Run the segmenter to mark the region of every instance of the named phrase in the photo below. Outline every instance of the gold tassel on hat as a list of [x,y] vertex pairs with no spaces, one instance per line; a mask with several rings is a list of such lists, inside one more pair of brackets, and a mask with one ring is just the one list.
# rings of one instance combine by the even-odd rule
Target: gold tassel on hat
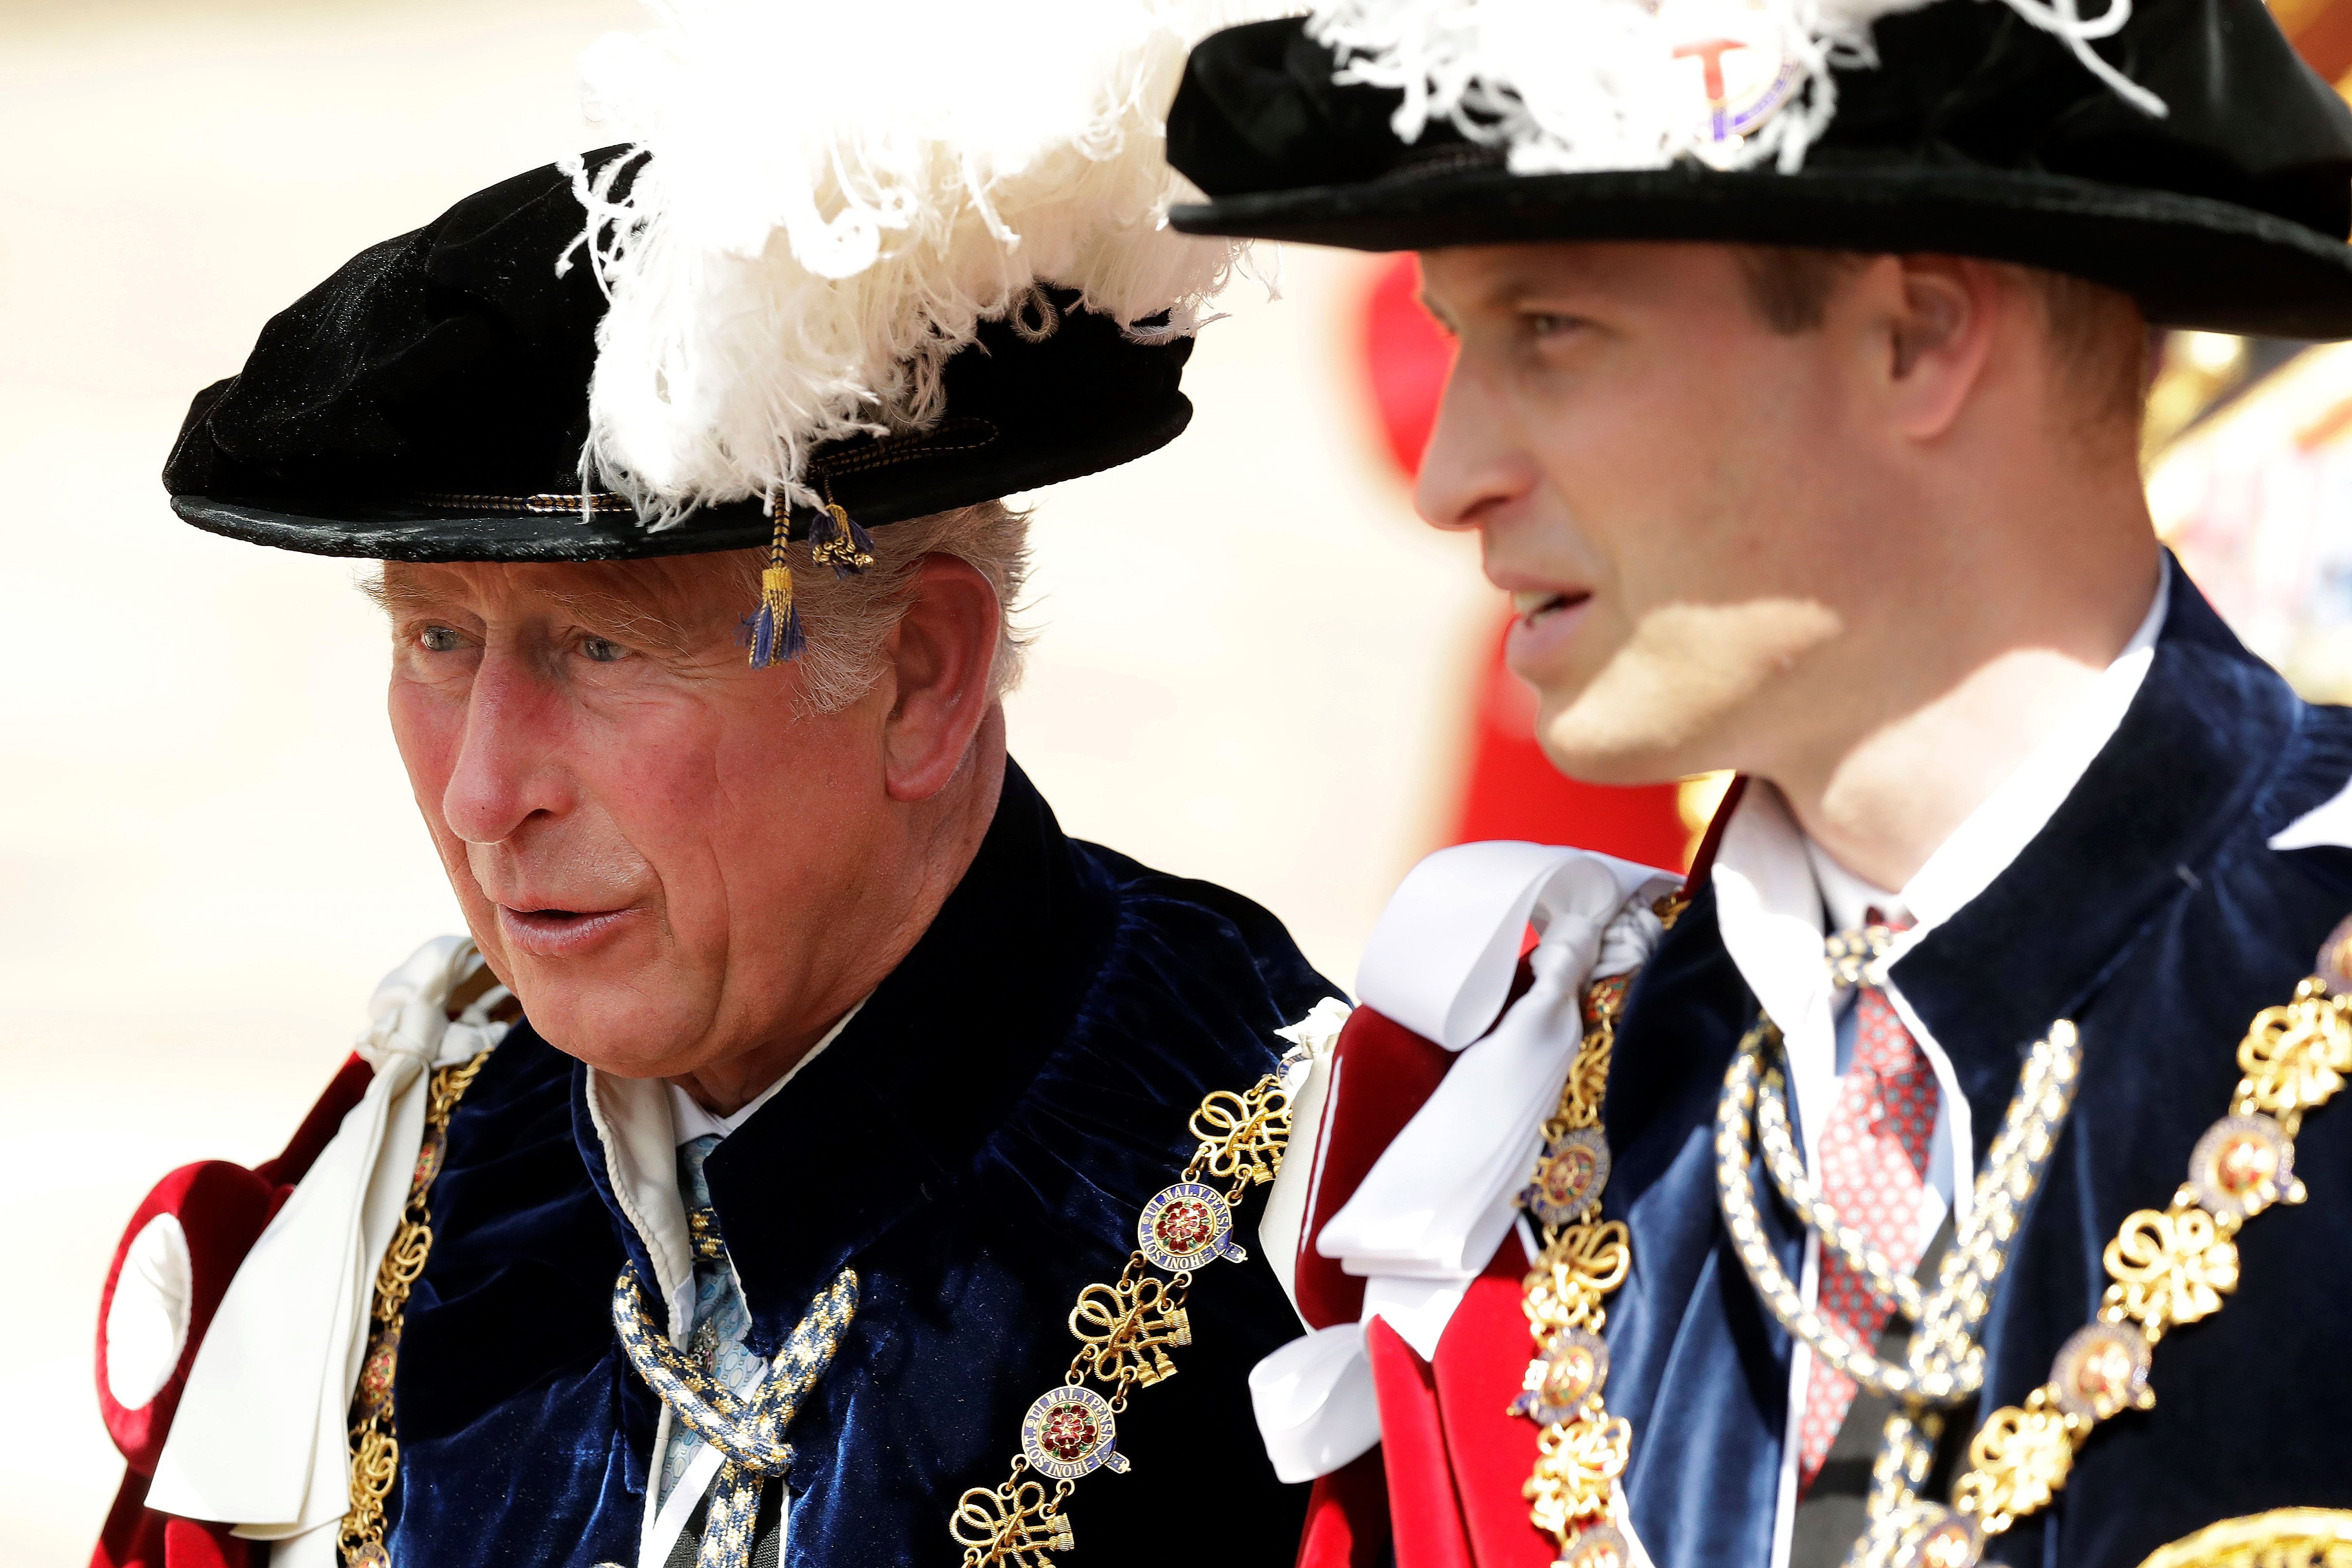
[[809,552],[813,562],[832,566],[837,576],[855,575],[874,565],[874,542],[870,534],[850,518],[844,508],[831,500],[829,480],[826,503],[820,519],[812,525]]
[[773,506],[774,521],[769,563],[761,575],[761,592],[758,608],[746,624],[743,640],[750,648],[750,663],[755,669],[794,659],[805,647],[805,639],[793,601],[792,575],[787,558],[790,526],[789,506],[780,500]]

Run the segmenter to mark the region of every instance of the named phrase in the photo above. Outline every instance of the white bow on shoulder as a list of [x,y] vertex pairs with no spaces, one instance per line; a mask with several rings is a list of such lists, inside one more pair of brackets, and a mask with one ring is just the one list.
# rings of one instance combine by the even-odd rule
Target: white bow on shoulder
[[[1581,1038],[1580,994],[1591,979],[1629,972],[1643,962],[1663,930],[1650,904],[1677,881],[1671,874],[1594,853],[1528,843],[1492,842],[1456,847],[1425,858],[1398,889],[1368,944],[1358,979],[1363,1004],[1461,1057],[1315,1240],[1316,1250],[1367,1281],[1363,1319],[1297,1339],[1260,1363],[1251,1375],[1254,1406],[1276,1473],[1286,1481],[1305,1480],[1339,1468],[1379,1442],[1378,1417],[1362,1325],[1379,1315],[1425,1359],[1433,1357],[1447,1321],[1514,1223],[1517,1195],[1531,1174],[1543,1121],[1551,1114]],[[1534,984],[1499,1021],[1529,925],[1540,934],[1529,959]]]
[[399,1222],[423,1141],[431,1068],[467,1060],[499,1042],[508,1027],[487,1016],[508,994],[495,986],[452,1022],[447,1000],[484,963],[469,939],[448,935],[427,943],[378,986],[357,1049],[374,1069],[372,1083],[240,1265],[196,1355],[148,1498],[149,1507],[184,1517],[232,1523],[246,1539],[278,1540],[310,1535],[274,1554],[275,1563],[333,1564],[333,1530],[350,1506],[347,1413],[363,1352],[374,1276]]

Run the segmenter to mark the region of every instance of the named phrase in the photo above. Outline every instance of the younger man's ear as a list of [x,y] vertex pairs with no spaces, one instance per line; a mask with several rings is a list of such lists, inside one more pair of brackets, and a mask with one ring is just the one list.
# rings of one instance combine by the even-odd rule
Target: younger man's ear
[[1934,440],[1951,428],[1985,371],[2000,304],[2001,281],[1992,266],[1971,258],[1925,255],[1883,258],[1873,265],[1867,293],[1876,296],[1875,328],[1883,346],[1882,372],[1896,429],[1915,440]]

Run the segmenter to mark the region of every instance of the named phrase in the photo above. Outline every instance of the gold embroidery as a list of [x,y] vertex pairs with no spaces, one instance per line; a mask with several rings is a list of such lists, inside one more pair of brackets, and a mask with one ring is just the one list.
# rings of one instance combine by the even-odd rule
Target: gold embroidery
[[424,1137],[398,1228],[380,1265],[375,1280],[367,1345],[350,1416],[351,1504],[339,1531],[339,1545],[346,1568],[389,1568],[390,1558],[383,1542],[386,1504],[397,1479],[400,1450],[394,1425],[393,1386],[406,1300],[427,1262],[434,1239],[427,1196],[446,1152],[446,1126],[458,1102],[491,1054],[486,1049],[466,1062],[436,1068],[430,1079]]

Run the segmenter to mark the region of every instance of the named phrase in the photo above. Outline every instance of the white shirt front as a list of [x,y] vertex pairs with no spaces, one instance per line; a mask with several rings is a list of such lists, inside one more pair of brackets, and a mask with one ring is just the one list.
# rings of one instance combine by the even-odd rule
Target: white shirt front
[[[1806,837],[1777,790],[1761,782],[1744,795],[1726,828],[1712,872],[1721,940],[1749,989],[1783,1033],[1796,1118],[1810,1166],[1852,1052],[1851,993],[1833,986],[1822,949],[1827,931],[1859,928],[1869,905],[1916,922],[1893,944],[1890,963],[1927,937],[1991,883],[2044,826],[2112,736],[2145,679],[2168,605],[2168,576],[2165,576],[2134,637],[2067,717],[1936,850],[1900,892],[1876,889],[1839,865]],[[1955,1205],[1965,1218],[1974,1179],[1969,1106],[1958,1091],[1951,1063],[1896,984],[1888,984],[1885,994],[1935,1072],[1937,1109],[1917,1224],[1924,1245]],[[1772,1562],[1779,1568],[1788,1563],[1797,1494],[1797,1438],[1811,1368],[1810,1350],[1800,1341],[1793,1351]],[[1819,1269],[1818,1240],[1807,1236],[1800,1289],[1808,1308],[1816,1300]]]

